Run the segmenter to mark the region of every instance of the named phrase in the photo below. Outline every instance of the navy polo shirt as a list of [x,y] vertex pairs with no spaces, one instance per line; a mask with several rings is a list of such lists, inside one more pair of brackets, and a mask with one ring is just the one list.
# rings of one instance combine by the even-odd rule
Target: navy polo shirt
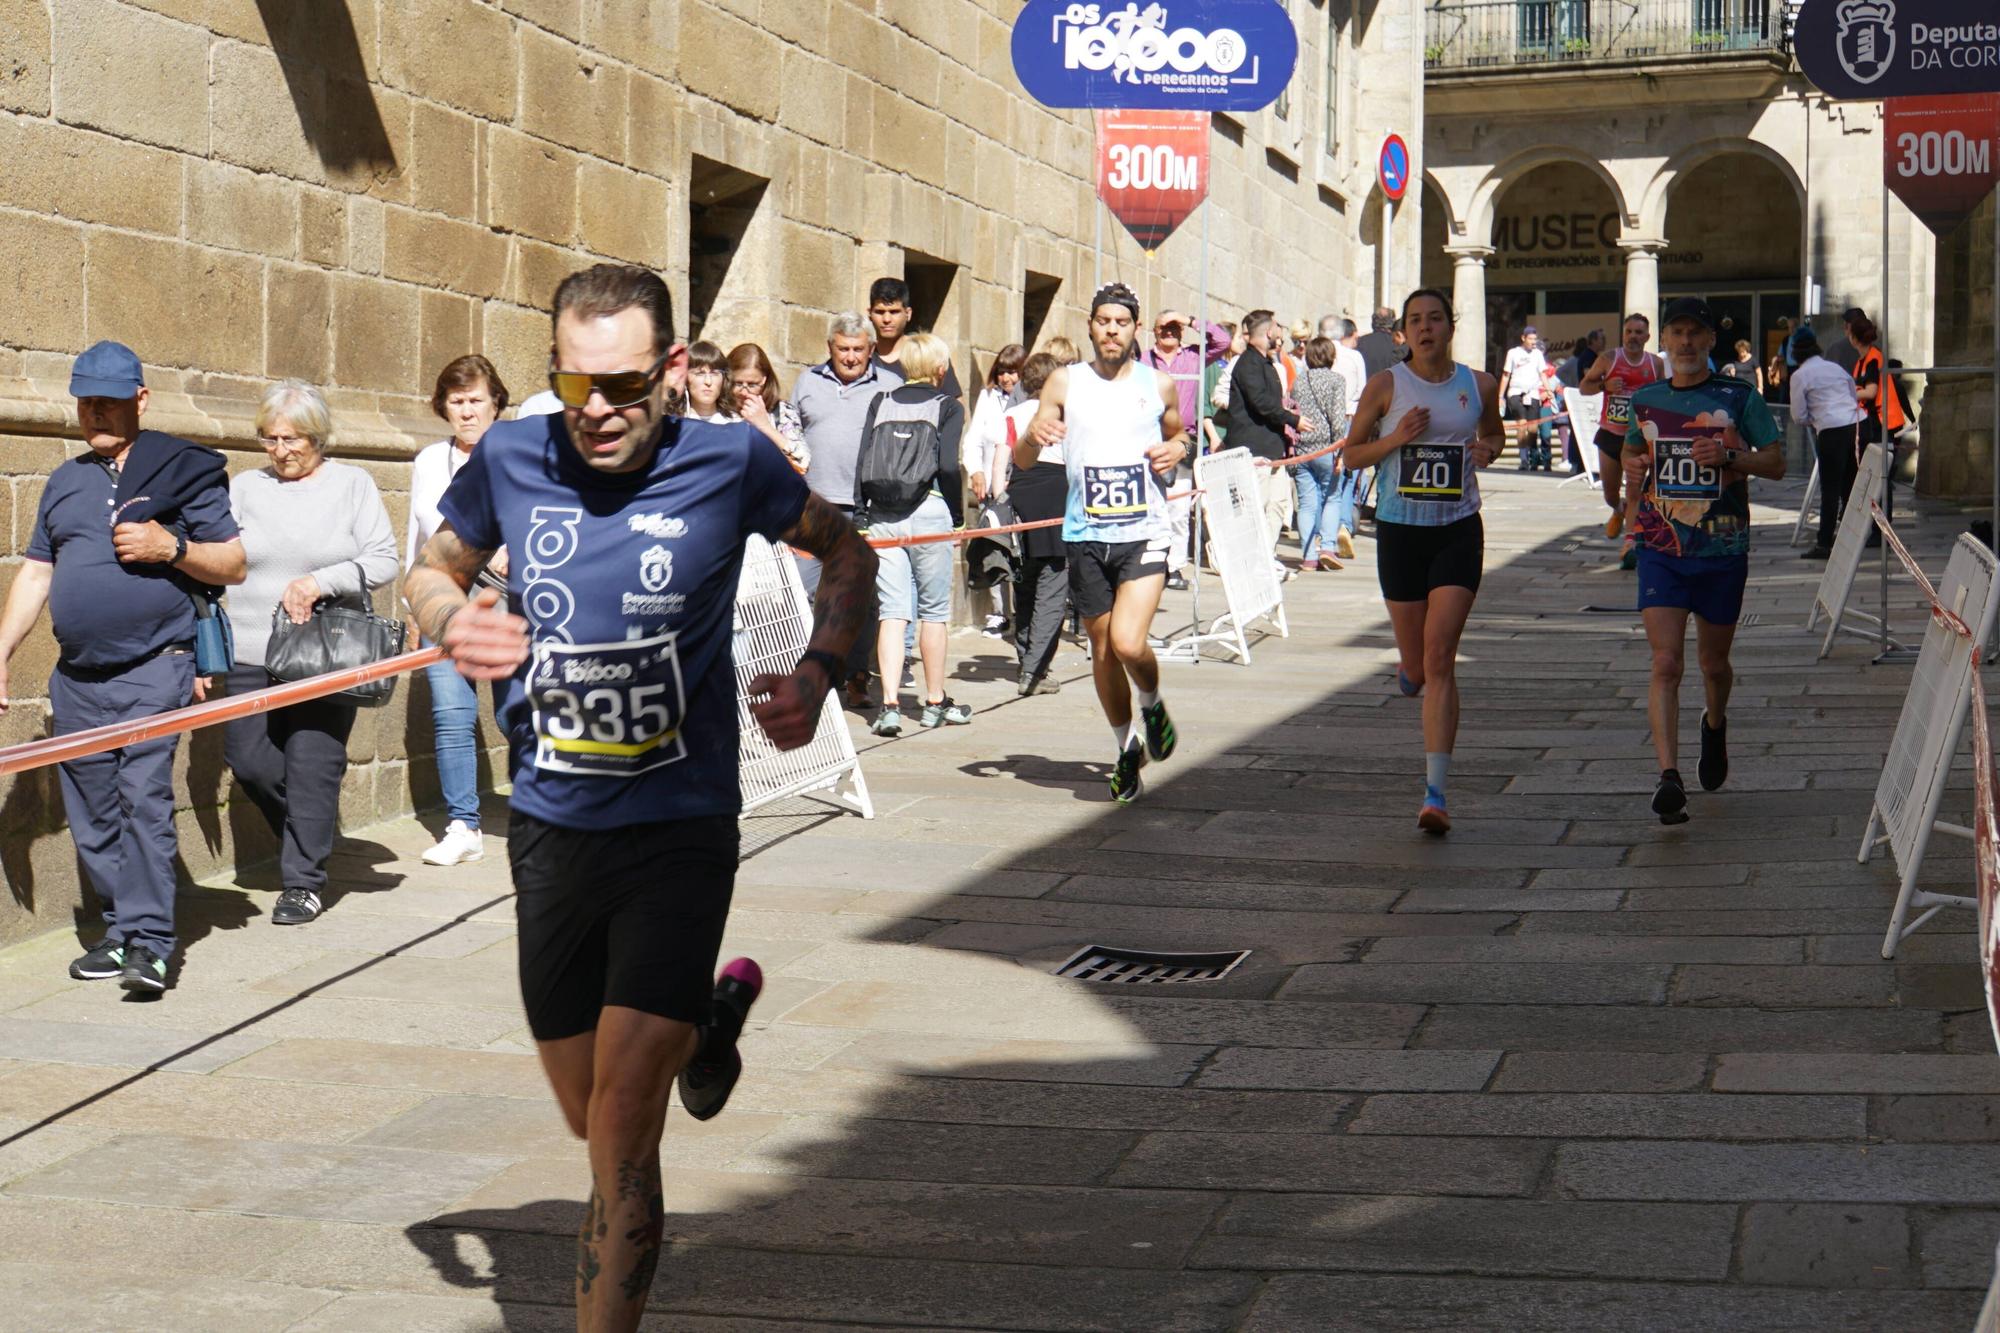
[[[25,556],[54,566],[48,603],[63,663],[96,671],[138,661],[174,644],[192,642],[197,631],[191,595],[168,563],[123,565],[118,561],[111,538],[117,480],[99,456],[89,452],[62,463],[47,480]],[[185,505],[179,513],[190,542],[221,542],[237,538],[240,532],[231,514],[227,487],[218,485]]]

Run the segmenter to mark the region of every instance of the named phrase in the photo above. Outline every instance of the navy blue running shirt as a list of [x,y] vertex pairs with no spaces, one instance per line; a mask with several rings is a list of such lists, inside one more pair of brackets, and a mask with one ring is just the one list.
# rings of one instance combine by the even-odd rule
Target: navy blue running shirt
[[514,808],[554,825],[591,830],[740,812],[738,715],[732,655],[733,613],[745,541],[753,533],[775,539],[796,525],[810,492],[783,455],[746,424],[714,425],[671,418],[646,471],[607,476],[580,459],[559,413],[494,424],[453,480],[439,508],[461,540],[477,550],[507,547],[509,604],[531,624],[530,661],[502,687],[498,716],[509,742]]

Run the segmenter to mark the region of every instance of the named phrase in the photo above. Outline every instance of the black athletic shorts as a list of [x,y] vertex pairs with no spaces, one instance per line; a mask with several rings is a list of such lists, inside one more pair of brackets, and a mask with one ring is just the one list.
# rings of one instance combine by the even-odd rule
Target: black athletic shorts
[[1614,463],[1621,459],[1625,441],[1624,431],[1600,428],[1594,438],[1597,447]]
[[1152,576],[1164,577],[1167,572],[1167,552],[1171,540],[1163,538],[1153,542],[1141,541],[1118,543],[1092,542],[1065,542],[1072,602],[1080,617],[1087,620],[1103,616],[1112,611],[1117,588],[1125,583]]
[[1483,522],[1480,514],[1476,513],[1442,526],[1425,526],[1379,521],[1376,530],[1378,578],[1384,599],[1395,602],[1423,602],[1438,587],[1461,587],[1477,592],[1483,573]]
[[537,1041],[573,1037],[597,1028],[601,1008],[613,1004],[692,1024],[705,1022],[739,857],[738,824],[728,815],[586,831],[556,826],[517,811],[511,815],[508,841],[516,898],[519,974],[529,1026]]

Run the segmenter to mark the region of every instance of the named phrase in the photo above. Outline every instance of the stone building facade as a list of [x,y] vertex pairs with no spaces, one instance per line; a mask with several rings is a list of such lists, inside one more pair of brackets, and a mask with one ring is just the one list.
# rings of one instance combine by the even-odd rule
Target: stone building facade
[[1887,352],[1912,366],[1930,363],[1933,238],[1899,201],[1889,198],[1885,263],[1880,104],[1829,101],[1799,76],[1787,45],[1785,5],[1759,0],[1475,0],[1427,10],[1425,262],[1428,279],[1456,290],[1461,310],[1459,355],[1488,363],[1530,322],[1560,346],[1596,326],[1614,332],[1625,311],[1653,315],[1676,294],[1702,294],[1726,321],[1722,356],[1738,338],[1750,342],[1761,364],[1776,350],[1781,320],[1803,316],[1816,289],[1822,338],[1837,336],[1839,311],[1859,305],[1883,321]]
[[[409,456],[443,432],[424,404],[437,368],[469,349],[491,355],[518,399],[543,382],[550,294],[562,275],[602,257],[657,267],[672,284],[684,333],[765,344],[786,378],[823,355],[826,315],[861,303],[871,278],[906,275],[923,319],[950,340],[968,385],[1007,341],[1081,331],[1081,305],[1097,272],[1127,279],[1152,301],[1194,305],[1202,267],[1200,218],[1147,257],[1110,221],[1095,246],[1093,136],[1087,112],[1053,113],[1024,99],[1009,65],[1012,0],[0,0],[0,437],[4,578],[12,579],[46,472],[78,445],[65,384],[70,356],[100,337],[129,342],[145,360],[156,393],[147,424],[225,448],[239,467],[257,465],[251,417],[269,381],[294,376],[325,387],[337,414],[336,454],[370,467],[401,526]],[[1215,123],[1210,216],[1210,312],[1232,316],[1264,303],[1297,317],[1366,309],[1415,274],[1420,208],[1386,211],[1373,184],[1376,147],[1390,129],[1422,142],[1417,0],[1289,0],[1303,48],[1298,74],[1279,107]],[[68,920],[79,904],[76,874],[51,775],[0,782],[0,862],[12,892],[0,914],[0,941]],[[434,800],[427,704],[418,681],[355,728],[343,815],[350,826]],[[262,854],[267,841],[244,803],[233,803],[216,736],[183,747],[182,851],[197,875]],[[41,735],[54,648],[44,626],[14,659],[0,742]]]

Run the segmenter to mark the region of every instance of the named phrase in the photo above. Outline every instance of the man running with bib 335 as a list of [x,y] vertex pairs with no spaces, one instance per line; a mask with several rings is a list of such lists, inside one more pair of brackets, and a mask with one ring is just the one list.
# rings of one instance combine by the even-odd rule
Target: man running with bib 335
[[1750,536],[1749,477],[1782,480],[1786,467],[1781,433],[1753,382],[1712,374],[1709,359],[1717,337],[1714,313],[1700,298],[1682,297],[1666,307],[1662,333],[1672,378],[1641,387],[1633,395],[1623,463],[1626,485],[1640,496],[1634,538],[1638,553],[1638,603],[1652,655],[1649,717],[1660,775],[1651,807],[1665,825],[1687,822],[1687,795],[1678,767],[1679,698],[1688,618],[1694,616],[1706,708],[1700,724],[1699,782],[1705,791],[1717,791],[1727,778],[1726,711],[1733,683],[1730,655],[1747,584]]
[[1483,576],[1483,523],[1477,473],[1497,456],[1505,441],[1496,379],[1454,361],[1450,350],[1455,321],[1448,299],[1436,290],[1422,288],[1405,301],[1403,325],[1412,356],[1369,379],[1352,420],[1344,461],[1353,470],[1379,465],[1377,513],[1378,578],[1399,651],[1398,686],[1405,696],[1422,695],[1426,790],[1417,823],[1425,832],[1440,836],[1450,831],[1446,787],[1461,707],[1455,672],[1457,649]]
[[[742,424],[714,425],[667,416],[666,401],[686,380],[687,349],[673,339],[670,294],[653,272],[603,264],[565,279],[555,294],[551,382],[562,412],[493,425],[440,502],[443,523],[404,586],[417,623],[468,678],[505,680],[497,715],[509,741],[512,787],[509,850],[517,901],[519,968],[525,1006],[544,1068],[570,1128],[587,1142],[593,1185],[579,1242],[575,1287],[578,1330],[625,1332],[639,1327],[661,1248],[664,1214],[659,1148],[672,1087],[690,1113],[705,1120],[721,1109],[741,1067],[734,1042],[762,981],[754,962],[741,958],[713,978],[738,863],[739,733],[732,645],[734,604],[747,536],[781,539],[823,562],[810,646],[794,670],[750,682],[751,712],[774,743],[788,750],[809,742],[847,649],[870,615],[875,557],[842,514],[811,493],[783,456]],[[503,546],[511,553],[506,610],[491,590],[466,598],[488,556]]]
[[[1142,792],[1141,770],[1148,760],[1165,761],[1177,746],[1176,732],[1160,695],[1159,664],[1148,639],[1165,585],[1173,530],[1165,479],[1187,454],[1175,382],[1132,358],[1140,304],[1130,288],[1114,282],[1093,296],[1089,329],[1095,360],[1055,370],[1044,384],[1035,418],[1015,449],[1015,466],[1025,470],[1038,462],[1041,448],[1061,442],[1067,470],[1068,495],[1063,528],[1073,603],[1089,637],[1095,687],[1118,748],[1109,783],[1115,801],[1127,804]],[[1133,695],[1136,690],[1141,725],[1133,726]]]

